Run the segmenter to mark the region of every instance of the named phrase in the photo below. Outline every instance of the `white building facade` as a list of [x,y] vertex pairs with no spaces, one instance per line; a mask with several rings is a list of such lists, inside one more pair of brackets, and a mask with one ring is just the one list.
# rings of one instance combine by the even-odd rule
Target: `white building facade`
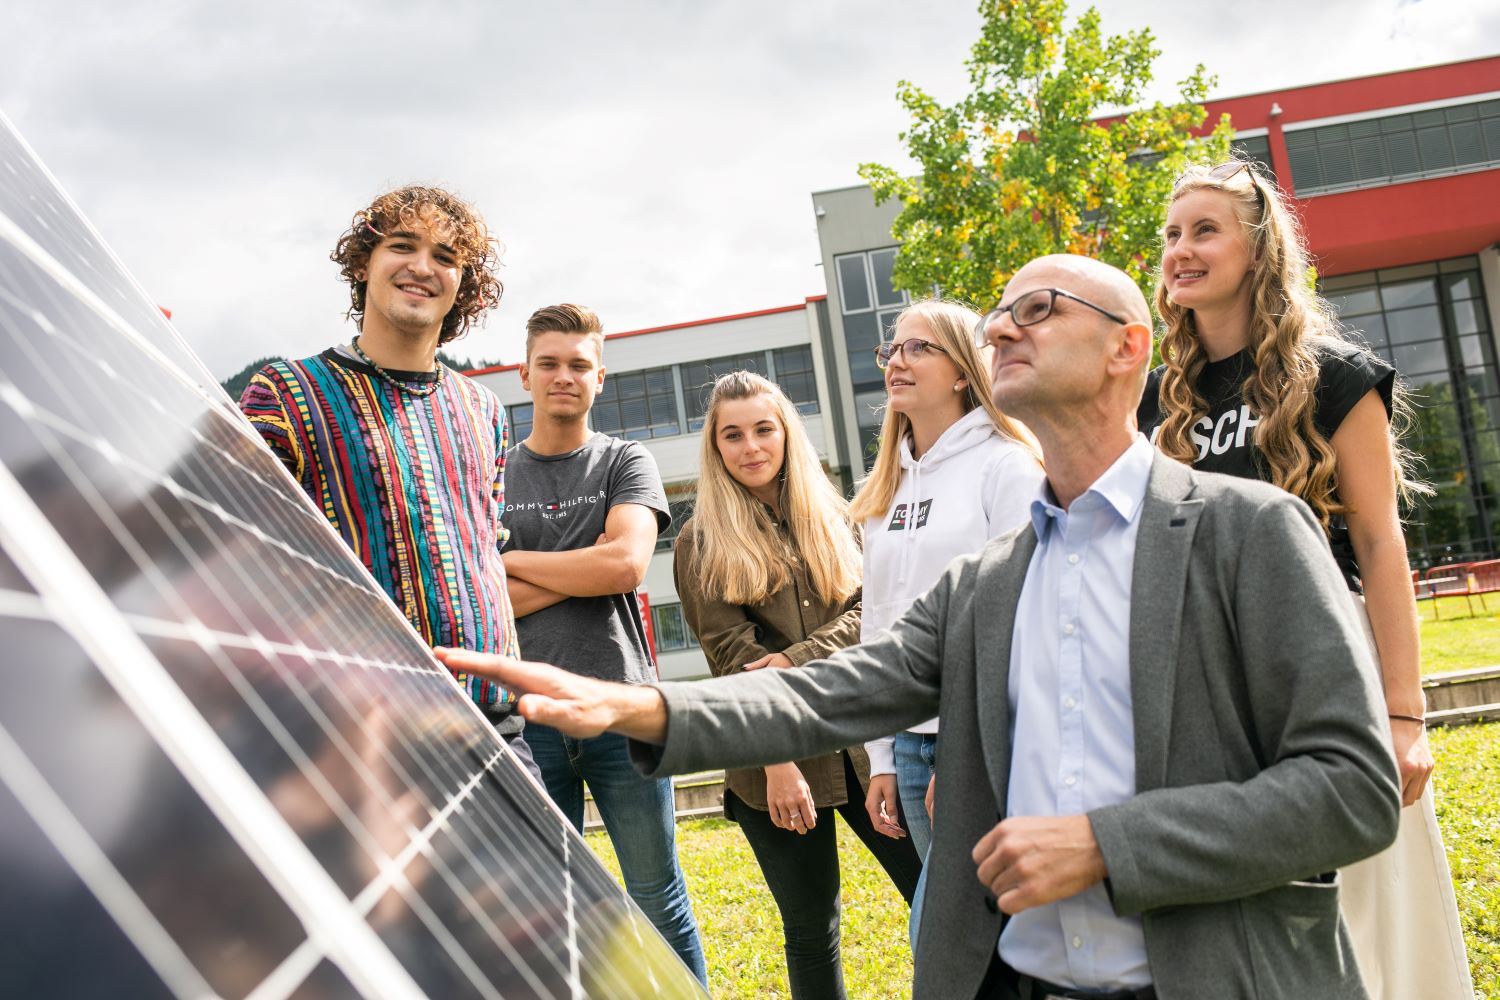
[[[801,411],[809,436],[832,479],[847,489],[856,473],[841,454],[846,432],[844,401],[836,389],[837,372],[830,369],[829,328],[826,297],[817,296],[795,305],[656,328],[605,334],[605,383],[591,413],[591,429],[642,442],[656,459],[671,507],[674,522],[659,540],[645,582],[660,676],[672,680],[708,676],[706,660],[683,620],[672,573],[673,543],[682,522],[690,515],[698,475],[703,407],[713,378],[734,370],[751,369],[777,382]],[[531,427],[531,398],[521,385],[517,365],[507,365],[467,373],[498,395],[510,414],[512,441],[524,440]]]

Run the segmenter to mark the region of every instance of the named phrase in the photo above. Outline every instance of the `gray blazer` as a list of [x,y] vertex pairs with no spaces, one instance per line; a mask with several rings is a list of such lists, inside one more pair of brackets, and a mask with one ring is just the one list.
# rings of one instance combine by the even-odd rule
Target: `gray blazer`
[[[1395,838],[1399,814],[1398,784],[1376,669],[1323,533],[1302,502],[1267,484],[1198,472],[1157,454],[1141,516],[1132,583],[1130,647],[1137,786],[1134,799],[1090,813],[1117,913],[1142,915],[1150,968],[1161,1000],[1366,998],[1338,909],[1337,868],[1386,848]],[[942,724],[932,845],[916,967],[915,997],[939,1000],[974,997],[989,964],[1004,920],[970,859],[973,845],[1003,817],[1011,761],[1008,678],[1013,616],[1037,538],[1029,524],[952,563],[936,586],[877,639],[794,669],[763,671],[693,683],[661,685],[670,718],[665,746],[631,745],[639,767],[656,776],[715,766],[742,767],[811,756],[906,728],[938,714]]]

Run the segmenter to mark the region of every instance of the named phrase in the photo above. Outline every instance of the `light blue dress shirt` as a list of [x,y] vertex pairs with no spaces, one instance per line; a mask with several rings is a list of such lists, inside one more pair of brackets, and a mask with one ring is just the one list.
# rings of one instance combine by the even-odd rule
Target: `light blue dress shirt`
[[[1137,534],[1153,456],[1149,440],[1141,435],[1067,511],[1056,505],[1046,482],[1030,510],[1038,544],[1028,568],[1016,613],[1009,669],[1012,756],[1006,813],[1008,817],[1074,815],[1127,800],[1136,794],[1129,650],[1131,583]],[[1081,990],[1138,988],[1151,982],[1140,918],[1116,916],[1101,883],[1073,897],[1010,917],[998,944],[1001,959],[1021,973]]]

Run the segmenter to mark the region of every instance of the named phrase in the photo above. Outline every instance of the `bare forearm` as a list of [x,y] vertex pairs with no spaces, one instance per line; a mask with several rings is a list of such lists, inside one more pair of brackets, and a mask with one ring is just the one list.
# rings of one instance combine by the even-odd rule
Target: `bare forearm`
[[1350,538],[1364,584],[1366,604],[1382,668],[1382,686],[1390,713],[1422,715],[1419,645],[1416,610],[1396,496],[1396,465],[1386,410],[1373,388],[1355,405],[1333,436],[1340,499],[1347,505]]
[[580,549],[554,552],[512,551],[504,555],[507,574],[547,590],[567,596],[586,597],[627,593],[637,588],[644,578],[645,564],[639,564],[625,545],[611,542]]
[[1368,546],[1369,552],[1360,552],[1360,565],[1365,589],[1366,605],[1379,654],[1383,687],[1389,712],[1421,717],[1425,707],[1421,685],[1420,650],[1417,614],[1404,545],[1393,540]]
[[557,604],[567,599],[568,595],[553,591],[516,577],[508,577],[507,586],[514,617],[521,618]]

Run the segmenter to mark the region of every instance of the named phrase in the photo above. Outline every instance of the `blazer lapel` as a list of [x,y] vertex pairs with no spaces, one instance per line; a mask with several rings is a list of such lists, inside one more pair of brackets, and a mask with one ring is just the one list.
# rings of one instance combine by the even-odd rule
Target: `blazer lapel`
[[1194,535],[1203,507],[1202,499],[1190,499],[1194,486],[1189,468],[1159,453],[1155,455],[1140,518],[1131,583],[1130,638],[1130,666],[1137,791],[1161,787],[1165,784],[1170,724],[1187,570]]
[[1005,809],[1011,752],[1008,685],[1015,614],[1028,568],[1038,541],[1034,531],[1029,524],[1007,545],[998,545],[985,555],[978,577],[973,605],[975,617],[974,631],[976,683],[981,748],[992,789],[1001,810]]

